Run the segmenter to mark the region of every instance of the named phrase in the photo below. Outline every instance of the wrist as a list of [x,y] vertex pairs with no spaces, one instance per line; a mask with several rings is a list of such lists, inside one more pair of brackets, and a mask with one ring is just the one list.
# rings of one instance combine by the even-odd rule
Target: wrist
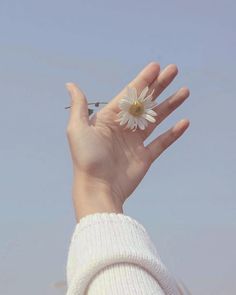
[[77,222],[83,217],[89,214],[99,213],[106,212],[113,213],[111,212],[118,213],[123,213],[123,204],[113,195],[112,189],[110,185],[102,181],[86,175],[81,174],[79,175],[75,175],[73,181],[73,190],[72,188],[73,201]]

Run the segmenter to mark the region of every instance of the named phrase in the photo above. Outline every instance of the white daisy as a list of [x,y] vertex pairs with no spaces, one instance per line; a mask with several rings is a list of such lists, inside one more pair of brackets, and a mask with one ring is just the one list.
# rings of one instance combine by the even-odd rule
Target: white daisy
[[119,119],[115,120],[122,125],[127,124],[126,128],[128,128],[134,131],[139,127],[142,131],[148,126],[148,121],[153,123],[157,120],[152,116],[156,116],[158,114],[152,110],[157,104],[157,101],[152,101],[152,97],[154,89],[151,94],[147,95],[149,89],[147,85],[138,97],[136,88],[132,88],[128,86],[127,89],[127,96],[121,99],[118,103],[121,110],[118,114]]

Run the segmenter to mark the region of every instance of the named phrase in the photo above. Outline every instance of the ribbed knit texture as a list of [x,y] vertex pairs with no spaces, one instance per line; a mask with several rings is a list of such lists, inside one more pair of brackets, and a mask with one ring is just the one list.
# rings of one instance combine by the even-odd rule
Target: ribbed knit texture
[[76,226],[70,244],[67,263],[67,295],[106,295],[110,294],[115,295],[150,295],[154,294],[159,295],[179,295],[178,287],[176,282],[163,264],[152,241],[143,225],[136,220],[124,214],[118,213],[96,213],[83,217]]

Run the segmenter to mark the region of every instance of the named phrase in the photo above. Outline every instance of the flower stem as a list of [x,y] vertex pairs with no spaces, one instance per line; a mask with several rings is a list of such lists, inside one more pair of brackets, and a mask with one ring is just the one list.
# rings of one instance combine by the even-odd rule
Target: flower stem
[[[88,105],[92,105],[93,104],[97,107],[101,104],[106,104],[109,102],[89,102]],[[71,106],[67,106],[67,107],[64,108],[66,109],[71,108]]]

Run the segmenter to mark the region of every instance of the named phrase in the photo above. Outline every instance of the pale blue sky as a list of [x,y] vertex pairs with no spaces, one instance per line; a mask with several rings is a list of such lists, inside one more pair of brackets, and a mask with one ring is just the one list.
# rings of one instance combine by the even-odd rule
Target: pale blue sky
[[182,86],[189,87],[191,94],[187,102],[153,132],[150,140],[182,118],[189,118],[191,125],[184,135],[155,162],[140,185],[125,204],[124,212],[140,221],[147,229],[154,241],[162,259],[175,276],[184,280],[193,294],[210,295],[233,295],[236,291],[235,273],[236,263],[235,251],[236,245],[236,170],[235,77],[236,56],[235,29],[235,13],[236,5],[234,1],[160,1],[156,0],[142,1],[127,0],[113,1],[10,1],[2,0],[0,7],[0,136],[0,177],[1,181],[0,190],[1,201],[0,212],[0,293],[6,295],[18,294],[51,295],[65,293],[51,286],[56,282],[65,280],[65,268],[69,243],[75,224],[74,214],[71,200],[72,166],[65,132],[68,119],[69,111],[64,109],[70,102],[64,83],[71,81],[78,83],[91,102],[99,98],[108,101],[140,71],[150,61],[158,61],[162,68],[173,62],[179,67],[179,74],[171,85],[159,97],[160,102]]

